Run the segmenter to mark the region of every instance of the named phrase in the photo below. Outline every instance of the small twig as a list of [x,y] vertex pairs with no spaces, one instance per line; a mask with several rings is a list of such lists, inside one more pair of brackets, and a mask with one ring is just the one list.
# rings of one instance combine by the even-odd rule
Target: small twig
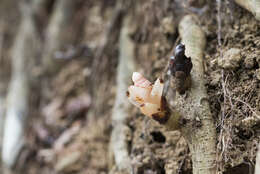
[[227,87],[226,88],[227,78],[229,76],[227,76],[225,81],[223,85],[221,86],[223,86],[223,90],[227,98],[228,97],[229,99],[231,108],[232,108],[233,110],[234,106],[232,102],[232,100],[236,100],[234,101],[244,104],[247,108],[248,106],[249,110],[253,113],[253,116],[248,118],[245,118],[245,119],[241,121],[242,125],[249,127],[251,127],[255,124],[260,121],[260,115],[254,110],[256,109],[254,109],[246,102],[236,97],[232,97]]
[[[226,159],[226,154],[225,152],[227,148],[228,142],[225,135],[224,134],[225,129],[224,124],[226,117],[226,106],[227,94],[226,85],[227,77],[225,80],[225,74],[223,68],[221,71],[221,83],[223,94],[224,99],[222,107],[222,112],[220,120],[220,131],[219,140],[220,140],[217,146],[218,146],[218,149],[221,150],[221,151],[218,157],[217,168],[221,170],[221,169],[223,166],[219,163],[221,159],[222,158]],[[218,30],[217,34],[218,44],[220,51],[220,57],[223,57],[222,46],[222,40],[221,42],[222,34],[221,30],[222,28],[221,9],[222,4],[221,0],[216,0],[217,6],[217,18]],[[228,127],[226,131],[228,132]]]
[[244,101],[238,98],[234,98],[234,96],[232,99],[244,104],[245,105],[247,106],[254,115],[256,117],[259,119],[260,119],[260,115],[258,115],[250,105]]
[[[5,86],[5,82],[4,78],[6,77],[1,77],[1,73],[0,75],[1,79],[0,80],[0,149],[0,155],[2,152],[2,145],[4,125],[5,115],[4,116],[5,108],[5,89],[4,91]],[[3,45],[4,25],[2,19],[0,22],[0,65],[4,65],[3,52],[2,47],[3,49]],[[0,70],[0,71],[4,71],[2,70]],[[1,67],[2,69],[2,66]]]
[[260,117],[249,104],[242,100],[236,97],[233,97],[231,96],[229,91],[227,87],[226,86],[228,78],[228,76],[224,79],[226,80],[222,82],[222,86],[224,95],[225,96],[229,98],[231,108],[235,107],[234,106],[232,102],[232,100],[234,100],[243,104],[247,106],[254,115],[256,117],[260,119]]

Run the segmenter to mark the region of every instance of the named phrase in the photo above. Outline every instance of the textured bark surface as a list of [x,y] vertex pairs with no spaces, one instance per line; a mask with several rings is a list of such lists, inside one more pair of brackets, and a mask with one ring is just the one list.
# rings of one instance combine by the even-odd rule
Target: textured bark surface
[[[13,51],[11,56],[12,60],[12,75],[7,97],[6,118],[4,129],[3,145],[3,149],[2,158],[4,164],[8,167],[13,167],[21,150],[25,143],[24,130],[28,116],[28,108],[30,84],[30,70],[37,55],[39,47],[38,38],[33,18],[33,12],[28,4],[22,4],[22,21],[20,25],[19,31],[15,40],[15,44],[13,47]],[[31,4],[32,6],[35,4]]]
[[211,112],[209,106],[208,97],[206,91],[204,78],[203,59],[203,54],[205,47],[206,42],[204,33],[201,29],[196,23],[196,18],[189,15],[183,18],[180,22],[179,27],[179,31],[181,38],[182,42],[186,48],[186,56],[191,57],[193,68],[191,73],[192,85],[190,90],[186,92],[186,95],[180,95],[177,93],[173,103],[182,116],[181,131],[183,135],[187,141],[191,152],[192,158],[193,174],[216,174],[217,171],[216,166],[216,128],[214,124]]

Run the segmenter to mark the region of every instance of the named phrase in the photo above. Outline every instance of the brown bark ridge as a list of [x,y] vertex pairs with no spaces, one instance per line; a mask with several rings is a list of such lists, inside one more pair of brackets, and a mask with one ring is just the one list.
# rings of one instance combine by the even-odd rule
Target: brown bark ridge
[[[193,68],[191,72],[191,76],[192,84],[190,90],[186,91],[186,95],[181,95],[178,93],[176,93],[175,97],[171,99],[167,98],[169,103],[178,111],[174,111],[166,125],[170,129],[172,129],[172,124],[175,125],[177,120],[181,131],[183,135],[187,141],[192,155],[193,174],[217,174],[216,159],[216,129],[209,106],[208,97],[206,91],[204,79],[203,56],[203,52],[205,48],[206,42],[205,35],[201,28],[196,24],[196,20],[195,16],[187,15],[180,22],[179,27],[179,31],[182,41],[186,48],[185,53],[187,57],[191,57]],[[173,131],[176,127],[174,125]]]
[[127,173],[131,173],[131,161],[129,155],[129,141],[131,138],[131,130],[126,124],[127,119],[130,115],[129,114],[130,108],[130,104],[127,99],[126,92],[128,88],[130,81],[132,73],[135,69],[134,58],[134,44],[131,40],[129,36],[130,31],[129,30],[130,26],[129,21],[130,23],[130,17],[125,17],[121,31],[119,41],[120,45],[119,50],[119,64],[117,68],[117,86],[116,97],[114,106],[112,114],[112,120],[113,130],[111,134],[110,145],[110,151],[112,156],[114,160],[114,166],[118,169],[112,168],[111,173],[115,172],[112,170],[118,170]]
[[235,1],[237,4],[251,12],[255,17],[258,20],[260,20],[260,0],[235,0]]
[[12,59],[12,75],[7,96],[6,119],[4,125],[3,147],[2,154],[2,160],[6,167],[10,168],[13,167],[25,142],[24,134],[24,130],[28,116],[29,105],[28,105],[30,85],[30,71],[35,60],[35,59],[39,53],[40,44],[33,17],[34,13],[33,9],[35,4],[33,3],[30,4],[24,3],[21,4],[22,18],[18,33],[15,40],[11,57]]

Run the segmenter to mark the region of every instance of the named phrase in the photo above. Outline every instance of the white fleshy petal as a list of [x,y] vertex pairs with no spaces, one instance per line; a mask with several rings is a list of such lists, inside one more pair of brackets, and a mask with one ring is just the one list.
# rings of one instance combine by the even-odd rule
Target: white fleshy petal
[[128,89],[129,94],[128,97],[131,103],[140,108],[140,109],[143,114],[151,117],[153,114],[157,114],[161,112],[161,101],[163,89],[163,85],[164,85],[159,78],[155,81],[154,85],[153,85],[139,73],[138,72],[134,72],[132,78],[134,85],[130,86]]
[[145,115],[148,116],[150,116],[151,118],[152,115],[157,113],[160,112],[160,106],[159,108],[157,104],[147,103],[145,103],[144,105],[140,107],[141,112]]
[[150,97],[152,101],[152,103],[160,105],[161,101],[162,94],[163,90],[163,84],[160,80],[159,77],[155,82],[152,89],[151,93],[151,97]]
[[142,104],[137,102],[132,98],[128,97],[128,98],[130,102],[131,103],[137,107],[140,108]]
[[142,104],[149,100],[149,96],[150,96],[151,89],[143,88],[135,86],[131,86],[128,88],[129,94],[129,98],[140,104]]
[[151,82],[147,80],[147,79],[142,76],[143,75],[137,72],[134,72],[132,76],[132,79],[134,83],[134,85],[139,87],[146,88],[151,88]]
[[137,81],[138,79],[144,77],[138,72],[133,72],[132,79],[133,82]]

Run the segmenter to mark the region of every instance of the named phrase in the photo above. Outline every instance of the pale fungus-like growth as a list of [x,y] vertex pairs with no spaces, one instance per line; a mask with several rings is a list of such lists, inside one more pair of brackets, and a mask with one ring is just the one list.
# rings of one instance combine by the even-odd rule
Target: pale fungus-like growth
[[140,108],[141,112],[145,115],[153,118],[157,120],[161,120],[166,118],[165,115],[167,112],[166,102],[162,96],[163,91],[163,87],[164,85],[162,80],[158,78],[155,82],[154,84],[153,84],[145,78],[139,73],[138,72],[134,72],[132,76],[132,79],[135,85],[131,85],[128,89],[127,95],[131,103]]

